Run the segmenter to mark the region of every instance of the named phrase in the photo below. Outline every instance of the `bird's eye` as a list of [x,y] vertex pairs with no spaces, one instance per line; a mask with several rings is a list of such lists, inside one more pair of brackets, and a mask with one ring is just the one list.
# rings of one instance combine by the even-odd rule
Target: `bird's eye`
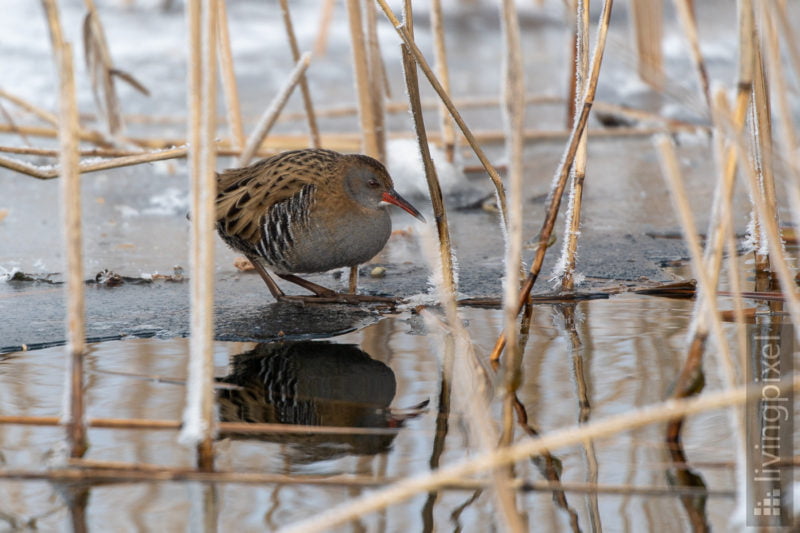
[[373,178],[372,178],[368,180],[368,185],[373,188],[377,188],[381,185],[380,184],[377,179]]

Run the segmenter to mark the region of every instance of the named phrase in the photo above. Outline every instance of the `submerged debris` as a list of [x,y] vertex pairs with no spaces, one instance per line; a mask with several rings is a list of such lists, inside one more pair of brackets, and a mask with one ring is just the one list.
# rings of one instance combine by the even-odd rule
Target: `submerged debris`
[[51,276],[55,276],[55,273],[50,273],[38,275],[28,274],[21,271],[15,271],[6,276],[0,277],[0,281],[5,277],[5,282],[29,282],[53,284],[60,284],[64,282],[51,279]]
[[160,273],[150,274],[144,274],[139,277],[132,277],[119,275],[115,272],[105,269],[97,273],[94,279],[86,282],[89,284],[94,284],[106,287],[116,287],[127,283],[137,285],[150,284],[155,281],[178,282],[182,282],[186,280],[182,266],[174,266],[172,275],[158,274]]

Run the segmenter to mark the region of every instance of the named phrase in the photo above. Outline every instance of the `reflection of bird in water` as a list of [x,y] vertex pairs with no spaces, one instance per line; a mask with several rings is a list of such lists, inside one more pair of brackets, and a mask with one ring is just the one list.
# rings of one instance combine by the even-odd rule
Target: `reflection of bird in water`
[[[395,375],[389,367],[352,345],[323,342],[304,341],[260,344],[253,350],[233,357],[231,374],[218,380],[236,387],[218,391],[221,420],[231,422],[276,423],[346,427],[385,428],[397,427],[402,421],[391,414],[388,408],[394,397],[396,389]],[[327,459],[344,454],[373,454],[386,451],[396,434],[305,434],[228,435],[237,438],[260,439],[290,443],[301,455],[296,460],[310,462]]]

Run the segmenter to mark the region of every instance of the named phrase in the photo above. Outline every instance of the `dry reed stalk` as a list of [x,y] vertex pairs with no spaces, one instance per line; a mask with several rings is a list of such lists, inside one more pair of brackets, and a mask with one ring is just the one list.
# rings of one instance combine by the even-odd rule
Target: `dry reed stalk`
[[[297,485],[378,487],[397,482],[397,478],[377,478],[373,476],[343,475],[322,476],[318,475],[291,475],[249,472],[226,471],[200,472],[194,469],[172,468],[159,465],[78,459],[69,459],[70,467],[41,471],[0,469],[0,479],[17,480],[42,480],[54,482],[75,481],[100,484],[104,483],[188,481],[207,483],[217,483]],[[620,495],[635,495],[673,498],[679,496],[734,497],[736,492],[729,490],[711,490],[698,488],[618,485],[596,485],[580,482],[569,482],[529,481],[522,479],[513,479],[510,485],[515,490],[528,492],[533,491],[549,492],[558,490],[578,493]],[[473,491],[488,488],[489,484],[481,479],[463,479],[441,486],[445,490]]]
[[361,132],[362,136],[362,152],[381,161],[385,160],[384,148],[381,147],[377,130],[378,120],[375,114],[375,107],[373,99],[380,96],[371,93],[369,53],[366,46],[362,13],[362,0],[347,0],[346,2],[349,22],[355,79]]
[[677,212],[688,248],[694,277],[698,280],[698,294],[705,307],[705,315],[709,323],[717,344],[718,366],[722,371],[723,385],[728,388],[733,388],[736,383],[736,373],[723,331],[716,299],[718,268],[710,273],[702,252],[697,231],[681,175],[680,166],[671,141],[667,136],[661,136],[655,140],[663,173],[669,187],[675,210]]
[[796,151],[797,137],[792,119],[792,111],[787,97],[790,93],[785,72],[782,61],[776,22],[781,21],[781,17],[785,15],[785,7],[782,2],[768,3],[759,2],[762,34],[767,62],[767,72],[769,76],[769,83],[774,89],[773,93],[778,109],[776,115],[779,119],[780,133],[778,137],[780,156],[789,160],[788,170],[796,176],[800,169]]
[[364,0],[366,49],[369,63],[368,68],[370,92],[374,113],[376,134],[378,138],[378,143],[384,162],[386,155],[386,128],[385,124],[386,106],[386,99],[391,97],[391,91],[382,56],[377,31],[377,14],[375,5],[372,0]]
[[657,88],[662,88],[664,80],[662,43],[663,37],[663,0],[631,0],[631,12],[633,19],[633,28],[637,54],[637,65],[640,78],[647,83]]
[[272,101],[260,118],[258,123],[249,137],[238,162],[239,166],[244,166],[248,164],[269,133],[295,87],[299,83],[310,64],[311,54],[307,52],[302,55],[291,73],[284,86]]
[[219,65],[226,109],[227,121],[234,148],[244,149],[246,139],[242,122],[241,109],[234,66],[226,4],[228,0],[218,0],[218,51]]
[[[517,313],[519,313],[528,300],[534,284],[539,274],[560,207],[561,199],[568,175],[576,154],[580,138],[588,120],[588,116],[594,100],[609,24],[613,0],[605,0],[600,18],[594,51],[592,58],[589,77],[585,92],[582,98],[581,112],[578,118],[574,123],[566,149],[554,178],[549,195],[549,202],[548,211],[539,234],[539,241],[533,263],[520,292],[517,305]],[[506,344],[505,333],[501,333],[490,356],[491,361],[497,362]]]
[[0,101],[0,113],[6,121],[11,128],[12,132],[19,135],[23,143],[30,147],[32,144],[29,137],[19,130],[14,119],[3,104]]
[[[59,153],[58,149],[51,149],[37,148],[30,146],[26,147],[10,146],[4,146],[0,145],[0,152],[22,155],[34,155],[42,157],[58,157]],[[117,157],[139,155],[145,153],[140,150],[123,150],[94,148],[96,149],[83,149],[79,150],[79,155],[83,157]],[[3,107],[0,104],[0,109]]]
[[[268,423],[220,422],[218,426],[221,433],[230,434],[324,434],[347,435],[390,435],[399,433],[400,428],[371,428],[328,426],[301,425]],[[91,418],[86,421],[88,427],[94,429],[125,429],[148,430],[181,430],[182,422],[174,420],[140,419]],[[0,425],[49,426],[60,425],[60,418],[52,416],[24,416],[0,415]]]
[[[163,150],[135,155],[122,156],[102,161],[94,161],[79,163],[77,170],[81,173],[85,173],[134,165],[143,163],[184,157],[188,150],[185,146],[168,150]],[[0,156],[0,167],[8,168],[28,175],[35,178],[45,180],[57,178],[62,176],[61,166],[56,167],[50,166],[38,166],[26,162]]]
[[102,25],[93,0],[84,0],[87,10],[83,25],[83,40],[86,68],[89,73],[95,102],[101,115],[105,117],[111,136],[116,135],[122,128],[122,120],[118,97],[114,84],[112,73],[114,69],[109,48]]
[[795,33],[795,28],[792,24],[792,18],[788,13],[786,0],[779,0],[769,3],[775,11],[775,17],[780,26],[789,55],[794,67],[795,74],[800,76],[800,47],[798,44]]
[[2,89],[0,89],[0,97],[12,103],[18,107],[32,114],[47,123],[57,127],[59,123],[58,116],[31,103],[24,99]]
[[[449,94],[450,90],[449,72],[447,58],[441,0],[432,0],[430,8],[430,14],[431,28],[434,40],[434,55],[436,72],[444,91]],[[452,118],[448,114],[446,106],[439,101],[438,107],[441,132],[446,160],[451,164],[454,160],[456,143],[455,131]]]
[[191,226],[190,239],[191,288],[190,347],[184,423],[180,436],[182,442],[196,446],[198,469],[213,470],[213,439],[216,431],[213,386],[213,359],[214,217],[214,203],[216,195],[215,161],[216,157],[214,138],[216,130],[216,58],[217,0],[204,0],[200,2],[190,2],[187,6],[188,41],[190,59],[189,92],[189,129],[192,140],[190,147]]
[[[666,126],[635,128],[589,129],[589,135],[598,138],[645,138],[664,131],[679,132],[699,132],[709,130],[706,126],[674,125],[674,127]],[[258,152],[303,148],[308,146],[308,137],[304,135],[283,134],[270,136],[258,148]],[[358,151],[360,142],[360,134],[349,132],[321,134],[322,147],[342,151]],[[126,139],[133,145],[146,149],[167,149],[187,143],[186,138],[160,138],[154,137],[146,138],[139,137]],[[7,124],[0,124],[0,133],[26,134],[30,136],[52,138],[57,137],[57,130],[53,128],[19,125],[13,127]],[[570,138],[570,130],[525,130],[525,141],[561,141]],[[482,143],[499,143],[505,140],[506,132],[502,130],[477,131],[472,139]],[[219,151],[222,155],[238,154],[242,151],[233,148],[230,140],[222,138],[218,143]],[[81,140],[104,146],[112,145],[103,141],[101,136],[93,135],[86,137],[81,134]],[[405,139],[413,137],[413,133],[398,131],[388,133],[388,139]],[[430,143],[442,145],[442,137],[438,131],[428,133]],[[462,142],[467,138],[463,137],[458,139]]]
[[[750,109],[751,118],[750,123],[753,137],[752,150],[760,185],[759,189],[767,204],[767,209],[771,216],[778,217],[772,160],[773,149],[772,138],[771,104],[764,66],[762,49],[757,34],[753,44],[754,50],[754,79]],[[757,246],[755,256],[755,266],[756,274],[768,272],[770,262],[769,255],[765,253],[762,246]]]
[[[586,378],[583,352],[584,346],[576,327],[575,306],[565,306],[561,308],[569,334],[569,348],[572,355],[574,374],[574,381],[576,385],[576,395],[578,402],[578,424],[584,424],[589,421],[592,408],[590,385]],[[586,460],[586,476],[588,484],[597,486],[599,477],[599,465],[593,440],[587,440],[582,443]],[[599,502],[596,494],[591,494],[588,499],[588,511],[593,531],[601,531],[601,526]]]
[[[777,116],[779,120],[779,133],[777,141],[779,148],[779,152],[786,161],[785,169],[789,172],[791,179],[787,180],[786,187],[793,218],[796,224],[800,221],[800,192],[797,185],[800,172],[800,158],[797,153],[797,136],[792,119],[792,111],[787,96],[789,91],[781,57],[776,20],[780,21],[785,14],[785,5],[779,2],[770,4],[771,10],[766,3],[760,3],[761,25],[767,58],[767,69],[770,84],[774,89],[773,94],[777,103]],[[792,41],[792,35],[787,35],[785,40]]]
[[320,10],[320,17],[319,28],[317,32],[317,37],[313,49],[313,54],[318,57],[321,57],[326,54],[328,37],[332,19],[333,10],[335,6],[335,0],[323,0]]
[[[306,75],[304,73],[299,82],[305,110],[305,117],[308,122],[310,147],[317,148],[321,147],[320,140],[320,135]],[[288,0],[280,0],[281,9],[288,40],[290,45],[292,56],[295,63],[299,62],[301,58],[300,50],[297,41],[288,4]]]
[[85,302],[84,297],[80,174],[78,170],[78,117],[72,49],[64,37],[57,5],[54,0],[42,0],[49,28],[59,81],[59,133],[61,176],[61,214],[64,233],[67,278],[66,283],[66,373],[67,381],[65,389],[62,423],[67,427],[67,439],[70,457],[81,457],[87,448],[85,413],[85,395],[83,377],[83,357],[86,351],[85,336]]
[[83,40],[87,71],[89,72],[94,97],[98,109],[107,122],[109,131],[112,137],[116,137],[121,131],[123,127],[122,115],[114,81],[118,78],[126,82],[142,94],[149,95],[149,91],[129,73],[125,72],[114,67],[110,52],[101,21],[93,0],[84,0],[87,10],[83,25]]
[[[383,509],[419,494],[440,488],[450,482],[483,472],[501,465],[509,464],[549,450],[553,450],[591,439],[595,440],[649,425],[702,412],[739,405],[747,401],[749,394],[760,394],[760,388],[741,386],[735,388],[706,394],[691,399],[671,400],[600,419],[579,427],[571,427],[555,430],[535,439],[525,439],[510,446],[487,452],[481,452],[466,459],[459,460],[432,472],[407,477],[388,487],[374,491],[365,496],[322,512],[304,521],[298,522],[279,531],[283,533],[326,531],[360,516]],[[781,383],[800,391],[800,375],[790,380],[785,378]]]
[[[499,444],[506,447],[513,441],[516,392],[522,380],[521,375],[522,351],[516,325],[516,298],[518,294],[522,262],[523,221],[524,132],[525,110],[525,77],[518,16],[514,0],[504,0],[501,4],[501,31],[503,36],[505,55],[503,59],[503,101],[504,121],[507,129],[506,150],[509,161],[508,220],[504,264],[503,293],[503,324],[508,337],[509,349],[503,375],[503,392],[502,431]],[[506,512],[520,514],[515,507]]]
[[[32,114],[47,123],[57,128],[59,123],[56,115],[33,104],[22,98],[0,89],[0,97],[12,103],[18,107]],[[110,146],[115,143],[102,133],[94,130],[89,130],[82,128],[79,124],[79,136],[81,141],[88,141],[103,146]],[[51,129],[48,136],[53,137],[57,136],[55,130]],[[21,127],[24,133],[25,127]],[[40,129],[45,131],[45,128]]]
[[450,98],[433,72],[422,53],[416,45],[409,31],[397,18],[385,0],[377,0],[385,14],[402,40],[409,48],[419,67],[423,72],[438,95],[444,103],[454,120],[461,130],[466,140],[486,170],[495,187],[499,207],[505,226],[507,214],[505,191],[500,177],[496,170],[491,164]]
[[[439,250],[439,257],[441,264],[443,290],[448,294],[453,295],[457,293],[453,264],[453,253],[447,219],[447,214],[441,189],[435,167],[431,157],[421,106],[416,63],[407,46],[401,44],[406,87],[409,98],[409,103],[419,146],[438,234]],[[455,305],[454,298],[446,303],[450,305]],[[454,314],[454,308],[449,311]]]
[[[665,135],[656,140],[662,171],[669,186],[674,207],[678,214],[690,254],[693,273],[699,281],[696,319],[690,331],[687,359],[678,379],[673,398],[681,398],[690,395],[701,370],[701,363],[708,330],[712,332],[716,347],[716,365],[721,371],[723,388],[733,389],[737,384],[735,364],[722,328],[720,313],[717,305],[716,294],[724,239],[720,236],[709,241],[709,249],[716,249],[707,263],[701,251],[698,235],[681,177],[680,168],[671,140]],[[730,409],[729,417],[737,463],[738,480],[742,478],[745,466],[745,456],[747,448],[742,408]],[[684,418],[671,420],[667,430],[667,434],[671,455],[683,462],[685,456],[680,444],[680,435]],[[725,185],[732,189],[732,183],[725,183],[725,174],[723,169],[717,204],[723,203],[730,207],[730,202],[723,202],[722,197],[728,197],[728,191],[724,191]],[[724,217],[715,209],[723,227],[731,218]]]
[[[726,132],[735,143],[735,150],[747,178],[750,191],[757,213],[762,221],[771,260],[771,268],[777,275],[793,324],[800,324],[800,296],[795,289],[796,285],[783,248],[778,225],[764,197],[757,193],[759,186],[756,172],[746,154],[746,144],[741,132],[736,130],[735,120],[738,118],[735,110],[731,111],[723,94],[719,94],[715,101],[721,126],[732,125],[726,128]],[[800,343],[800,328],[795,328],[795,337]]]
[[694,66],[697,73],[701,91],[709,109],[711,108],[711,98],[709,86],[709,81],[706,66],[700,48],[698,35],[696,18],[693,11],[692,0],[673,0],[684,35],[687,42]]
[[[489,378],[478,361],[472,340],[463,325],[453,304],[454,296],[444,292],[441,287],[437,287],[445,311],[446,323],[442,322],[426,310],[423,315],[431,329],[439,329],[446,340],[443,347],[451,352],[442,354],[445,362],[451,361],[453,368],[452,391],[456,408],[462,413],[467,423],[470,439],[482,451],[497,449],[498,436],[490,416],[489,402],[492,396]],[[528,531],[515,504],[515,495],[511,484],[512,480],[510,464],[491,468],[491,488],[498,503],[500,518],[504,530],[513,531]]]
[[[578,238],[580,231],[580,223],[582,200],[582,195],[586,169],[588,141],[586,128],[579,139],[574,162],[572,166],[569,198],[565,221],[564,245],[559,263],[561,272],[558,273],[562,290],[567,291],[574,291]],[[575,44],[575,81],[574,110],[579,105],[579,101],[586,87],[589,65],[589,6],[585,4],[583,0],[575,0],[575,15],[576,27],[574,40]],[[576,122],[579,117],[575,113],[571,119]]]

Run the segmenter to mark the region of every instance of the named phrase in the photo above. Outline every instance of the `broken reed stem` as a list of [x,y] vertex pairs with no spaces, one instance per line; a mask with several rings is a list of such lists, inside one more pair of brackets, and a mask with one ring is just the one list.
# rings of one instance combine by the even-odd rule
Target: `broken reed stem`
[[104,116],[107,122],[108,130],[112,137],[121,132],[123,125],[119,101],[114,82],[114,65],[100,18],[93,0],[84,0],[87,10],[83,25],[84,54],[86,59],[86,67],[91,81],[92,91],[97,108],[101,116]]
[[424,56],[415,43],[407,28],[401,24],[385,0],[377,0],[380,6],[402,40],[409,48],[419,66],[461,130],[466,140],[486,170],[495,188],[504,226],[507,220],[506,196],[502,181],[496,170],[489,161],[479,144],[466,124],[457,109],[428,64]]
[[[517,313],[519,313],[530,297],[530,293],[542,267],[543,261],[559,210],[562,196],[570,169],[573,163],[581,135],[586,126],[589,113],[593,104],[606,41],[613,0],[605,0],[598,25],[598,30],[594,52],[592,57],[589,80],[582,101],[580,115],[574,123],[566,148],[549,193],[549,207],[539,235],[539,240],[534,260],[520,292],[517,305]],[[490,356],[490,361],[498,361],[506,344],[505,333],[501,333]]]
[[362,140],[362,152],[381,161],[385,161],[383,150],[380,144],[378,134],[376,130],[378,123],[375,114],[375,106],[373,100],[382,96],[373,94],[371,90],[370,63],[364,35],[364,25],[362,15],[362,0],[346,0],[352,47],[353,63],[358,101],[358,107]]
[[[407,46],[403,44],[401,45],[406,87],[409,98],[409,103],[419,146],[438,234],[439,253],[441,264],[443,289],[447,294],[456,295],[456,286],[453,265],[452,247],[447,219],[447,215],[437,174],[431,156],[421,107],[416,63]],[[455,299],[450,299],[447,304],[455,305]],[[450,312],[455,313],[453,308]]]
[[712,107],[708,76],[707,71],[700,47],[698,35],[696,18],[694,14],[692,0],[673,0],[684,35],[688,43],[690,54],[699,80],[700,88],[706,102],[708,109]]
[[216,129],[216,58],[217,0],[203,0],[187,4],[190,64],[189,87],[189,128],[192,141],[190,147],[191,231],[190,235],[191,291],[191,335],[184,423],[179,441],[197,446],[197,467],[202,470],[213,470],[213,439],[216,432],[213,385],[213,354],[214,226],[215,222],[214,205],[216,194],[216,177],[215,173],[216,155],[214,141]]
[[219,63],[226,110],[227,121],[233,146],[239,149],[243,149],[246,141],[242,119],[237,83],[234,66],[226,4],[226,0],[217,0],[218,10],[218,41]]
[[[449,94],[450,90],[449,71],[448,67],[441,0],[432,0],[430,10],[431,31],[434,39],[434,55],[436,72],[444,91]],[[450,163],[454,162],[456,136],[452,118],[449,116],[446,106],[440,101],[438,107],[443,147],[446,161]]]
[[246,166],[250,161],[269,133],[295,87],[299,83],[310,64],[311,56],[310,52],[305,52],[297,63],[281,90],[272,101],[259,120],[258,124],[250,135],[238,161],[239,166]]
[[[308,83],[307,77],[304,72],[299,82],[307,121],[309,128],[309,144],[311,148],[321,148],[320,136],[313,104]],[[296,63],[300,61],[301,55],[294,29],[288,4],[288,0],[280,0],[280,3],[285,27],[291,50],[293,61]]]
[[[590,422],[584,425],[555,430],[535,439],[526,438],[508,447],[499,448],[488,452],[480,452],[468,458],[457,461],[431,472],[410,476],[382,489],[373,491],[362,497],[322,512],[307,520],[295,523],[281,530],[282,533],[310,533],[328,530],[371,512],[379,511],[421,493],[437,489],[451,482],[536,455],[586,441],[599,439],[653,424],[698,413],[742,404],[748,400],[748,394],[760,395],[760,388],[742,386],[683,400],[670,400]],[[800,391],[800,376],[795,376],[792,380],[784,379],[781,383]]]
[[[572,166],[568,206],[565,219],[565,236],[562,254],[560,261],[563,266],[560,283],[563,291],[574,291],[578,239],[580,228],[583,186],[586,172],[588,139],[585,128],[579,139],[574,162]],[[574,109],[578,107],[580,98],[586,88],[589,64],[589,7],[584,0],[576,0],[575,5],[576,12],[575,17],[576,24],[575,37],[575,102]],[[578,121],[577,114],[573,116],[573,121]]]

